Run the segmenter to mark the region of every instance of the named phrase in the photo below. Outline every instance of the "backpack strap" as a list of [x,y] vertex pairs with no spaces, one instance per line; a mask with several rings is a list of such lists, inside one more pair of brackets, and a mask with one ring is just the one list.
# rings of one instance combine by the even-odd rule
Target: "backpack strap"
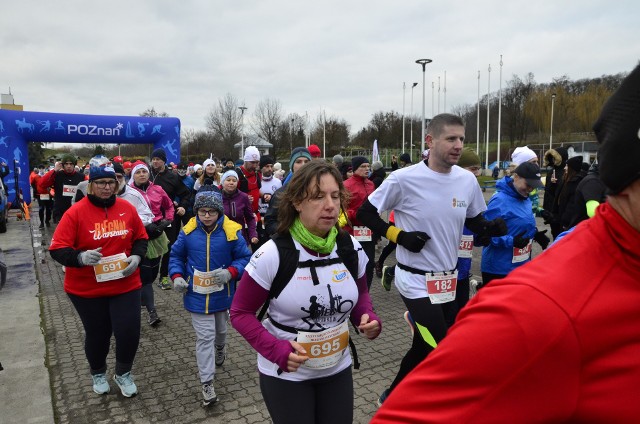
[[279,261],[278,268],[270,289],[268,297],[265,303],[262,307],[258,315],[258,320],[262,321],[266,313],[271,299],[277,298],[282,291],[286,286],[295,273],[299,262],[299,252],[296,248],[292,238],[290,234],[275,234],[272,238],[278,250],[279,256]]

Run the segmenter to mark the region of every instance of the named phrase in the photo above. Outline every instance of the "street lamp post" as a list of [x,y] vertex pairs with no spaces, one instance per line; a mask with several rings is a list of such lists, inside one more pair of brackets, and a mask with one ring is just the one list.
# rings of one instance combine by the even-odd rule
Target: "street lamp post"
[[487,106],[487,117],[486,140],[486,149],[485,156],[486,166],[488,169],[489,163],[489,127],[490,123],[489,119],[490,113],[490,77],[491,67],[489,64],[488,71],[488,83]]
[[556,95],[556,93],[553,93],[551,97],[552,101],[551,102],[551,110],[550,129],[550,149],[552,149],[553,126],[553,118],[554,106]]
[[403,101],[402,122],[402,153],[406,152],[405,151],[405,100],[406,84],[407,83],[403,82]]
[[501,136],[501,116],[502,94],[501,88],[502,80],[502,68],[503,66],[502,55],[500,55],[500,61],[499,96],[498,122],[497,137],[497,162],[500,167],[500,158]]
[[241,146],[240,157],[243,157],[244,151],[244,113],[247,108],[247,107],[243,105],[238,108],[241,110]]
[[476,152],[479,156],[480,154],[479,146],[480,128],[480,70],[478,70],[478,85],[477,106],[477,138],[476,136],[477,143]]
[[[411,119],[410,126],[410,148],[412,154],[413,140],[413,129],[412,131],[413,123],[413,89],[418,85],[417,81],[412,84],[411,91],[411,110],[410,115]],[[404,149],[403,152],[404,154]]]
[[293,149],[293,141],[294,123],[294,117],[291,117],[291,121],[290,134],[291,134],[290,141],[290,151],[294,150]]
[[423,152],[425,148],[424,146],[425,140],[425,70],[426,64],[432,63],[432,59],[420,59],[415,61],[422,66],[423,76],[422,110],[421,131],[421,148],[420,152]]

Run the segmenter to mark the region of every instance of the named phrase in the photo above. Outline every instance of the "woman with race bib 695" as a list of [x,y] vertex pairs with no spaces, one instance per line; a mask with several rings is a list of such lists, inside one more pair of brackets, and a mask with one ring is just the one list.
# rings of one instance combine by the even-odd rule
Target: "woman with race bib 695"
[[[296,172],[282,195],[279,207],[277,235],[254,253],[241,280],[231,308],[231,320],[233,325],[258,353],[258,368],[262,395],[274,423],[351,423],[353,418],[353,385],[349,347],[349,321],[368,339],[375,339],[381,331],[380,321],[374,312],[368,292],[365,272],[367,257],[358,241],[337,226],[339,211],[345,208],[347,195],[339,171],[334,166],[323,161],[312,161]],[[255,313],[268,301],[267,318],[260,322]]]

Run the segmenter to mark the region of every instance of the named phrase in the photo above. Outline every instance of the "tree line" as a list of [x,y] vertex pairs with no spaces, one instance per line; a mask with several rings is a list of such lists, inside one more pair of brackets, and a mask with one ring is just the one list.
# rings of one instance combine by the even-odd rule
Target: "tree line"
[[[272,153],[279,161],[288,158],[291,148],[309,143],[322,147],[326,139],[326,157],[353,149],[370,149],[374,140],[378,140],[379,149],[402,149],[403,116],[394,110],[374,112],[366,126],[352,133],[350,124],[343,118],[319,113],[312,116],[286,112],[280,100],[266,97],[251,108],[241,109],[244,105],[235,95],[228,93],[216,101],[205,117],[206,130],[183,129],[181,136],[181,155],[185,161],[201,162],[212,153],[219,158],[238,158],[238,149],[233,147],[244,136],[257,136],[273,145]],[[607,98],[619,87],[626,74],[605,75],[596,78],[572,80],[565,74],[549,83],[537,83],[532,72],[522,76],[514,75],[506,83],[499,97],[498,91],[481,95],[479,108],[477,103],[454,106],[450,112],[461,116],[465,120],[467,142],[472,146],[476,144],[479,113],[480,144],[485,143],[487,127],[486,117],[489,106],[489,139],[491,143],[497,142],[498,118],[501,96],[501,143],[505,146],[501,160],[507,160],[509,151],[520,145],[548,143],[551,127],[551,110],[553,93],[553,139],[555,144],[595,139],[591,128]],[[409,152],[412,138],[416,157],[419,153],[421,132],[419,115],[404,115],[405,149]],[[121,145],[120,152],[125,157],[144,157],[150,155],[151,145]],[[170,116],[165,112],[158,112],[152,107],[140,113],[140,116]],[[109,155],[117,155],[118,148],[106,148]]]

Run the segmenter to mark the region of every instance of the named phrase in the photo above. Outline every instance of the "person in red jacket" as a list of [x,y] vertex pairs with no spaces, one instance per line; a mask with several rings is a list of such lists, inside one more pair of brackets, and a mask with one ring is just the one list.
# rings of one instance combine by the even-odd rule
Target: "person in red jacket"
[[371,286],[375,261],[375,248],[377,240],[371,229],[365,226],[360,221],[356,216],[357,211],[367,198],[375,189],[374,183],[368,179],[370,166],[368,159],[362,156],[355,156],[352,160],[353,175],[343,183],[350,195],[347,211],[347,216],[351,224],[343,228],[352,235],[359,241],[369,260],[367,264],[366,272],[368,289]]
[[93,158],[87,196],[72,206],[63,216],[53,235],[50,248],[52,258],[66,267],[64,288],[82,321],[85,332],[85,353],[88,361],[93,382],[93,390],[98,394],[106,394],[111,390],[106,376],[107,367],[106,362],[112,333],[116,342],[116,359],[114,379],[125,397],[131,397],[138,392],[131,375],[131,371],[139,343],[140,333],[141,280],[138,266],[147,249],[147,234],[135,207],[125,200],[116,197],[117,183],[115,173],[110,164]]
[[53,219],[54,223],[59,222],[63,214],[71,207],[72,201],[76,193],[76,188],[79,183],[85,180],[84,175],[76,171],[75,166],[77,162],[76,157],[70,154],[65,154],[62,158],[62,162],[56,162],[54,170],[50,171],[42,177],[38,183],[38,191],[44,191],[53,185],[55,192],[55,196],[53,208]]
[[636,67],[607,102],[594,126],[594,131],[599,142],[600,176],[610,193],[606,202],[598,207],[594,217],[581,223],[571,232],[529,263],[511,272],[506,278],[494,281],[475,296],[460,313],[456,322],[439,346],[397,386],[373,418],[372,423],[440,422],[449,423],[467,422],[484,423],[637,422],[640,411],[638,382],[640,378],[640,342],[638,337],[640,292],[640,144],[638,137],[640,126],[640,67]]

